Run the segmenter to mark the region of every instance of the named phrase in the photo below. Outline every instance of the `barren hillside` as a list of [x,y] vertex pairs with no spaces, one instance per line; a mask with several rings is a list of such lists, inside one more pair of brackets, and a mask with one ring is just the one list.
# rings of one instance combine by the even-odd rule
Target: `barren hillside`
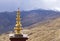
[[[35,24],[30,26],[31,28],[24,32],[23,30],[23,32],[28,34],[29,35],[29,39],[26,41],[60,41],[60,18],[58,18],[56,19],[50,20],[43,23],[42,24],[40,23]],[[8,34],[1,34],[0,37],[0,41],[9,41],[9,39]]]

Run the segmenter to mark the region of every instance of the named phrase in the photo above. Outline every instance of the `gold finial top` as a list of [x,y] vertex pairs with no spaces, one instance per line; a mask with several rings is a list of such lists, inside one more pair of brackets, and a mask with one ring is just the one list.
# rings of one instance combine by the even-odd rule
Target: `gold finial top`
[[15,34],[21,34],[22,27],[21,23],[20,19],[21,20],[20,16],[20,12],[19,7],[17,12],[16,19],[16,24],[14,30],[15,30]]

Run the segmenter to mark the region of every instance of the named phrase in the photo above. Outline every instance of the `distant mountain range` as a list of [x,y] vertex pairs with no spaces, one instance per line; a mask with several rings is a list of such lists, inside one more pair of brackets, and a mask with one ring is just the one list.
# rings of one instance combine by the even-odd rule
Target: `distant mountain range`
[[[56,18],[60,17],[60,12],[56,11],[48,10],[39,9],[37,10],[26,11],[22,11],[21,14],[21,18],[22,26],[24,27],[28,27],[36,23],[43,22],[47,20]],[[12,12],[1,12],[0,15],[0,33],[3,33],[8,31],[13,30],[13,29],[15,25],[15,23],[16,19],[15,21],[16,15],[16,11]]]

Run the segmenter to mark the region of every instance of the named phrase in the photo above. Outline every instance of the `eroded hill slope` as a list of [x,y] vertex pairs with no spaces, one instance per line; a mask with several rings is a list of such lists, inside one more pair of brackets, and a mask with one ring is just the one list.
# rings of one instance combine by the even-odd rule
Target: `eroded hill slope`
[[[51,20],[50,20],[43,23],[44,24],[38,23],[31,26],[30,27],[33,27],[29,29],[28,27],[28,30],[27,31],[23,31],[23,32],[28,34],[29,35],[29,39],[26,41],[60,41],[60,18],[55,19]],[[0,41],[9,41],[9,39],[8,34],[4,34],[0,35]]]

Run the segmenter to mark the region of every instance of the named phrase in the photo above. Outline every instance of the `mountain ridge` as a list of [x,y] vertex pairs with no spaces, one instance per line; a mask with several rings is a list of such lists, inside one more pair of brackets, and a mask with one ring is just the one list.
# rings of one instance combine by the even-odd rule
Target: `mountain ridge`
[[[60,17],[60,12],[48,10],[43,10],[37,9],[39,10],[26,11],[21,12],[21,19],[22,25],[23,27],[27,27],[34,24],[41,22],[41,23],[47,20],[48,20]],[[13,30],[14,29],[16,18],[15,20],[16,16],[16,11],[12,12],[1,12],[0,15],[0,30],[1,32],[0,33],[2,33]],[[6,29],[7,29],[7,30],[6,31]]]

